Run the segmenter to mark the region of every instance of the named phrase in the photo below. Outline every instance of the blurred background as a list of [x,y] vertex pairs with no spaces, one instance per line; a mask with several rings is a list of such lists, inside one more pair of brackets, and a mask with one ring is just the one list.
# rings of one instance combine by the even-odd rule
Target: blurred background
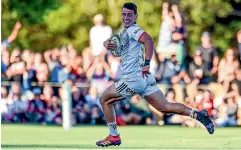
[[[119,79],[118,73],[120,62],[120,58],[113,57],[103,46],[103,42],[122,28],[121,17],[121,8],[126,0],[53,0],[49,1],[17,0],[6,1],[2,2],[1,81],[1,99],[0,103],[2,123],[7,123],[53,125],[62,125],[62,118],[63,82],[70,85],[72,107],[71,116],[73,125],[86,125],[106,124],[99,103],[99,98],[102,92],[111,84]],[[138,7],[138,24],[153,37],[155,44],[155,53],[151,62],[151,72],[156,78],[158,84],[170,102],[180,102],[198,110],[207,109],[216,126],[220,127],[235,126],[241,126],[241,12],[241,0],[208,0],[204,1],[196,0],[151,0],[147,1],[135,0]],[[128,125],[181,125],[199,128],[199,124],[188,117],[157,112],[154,108],[147,104],[145,100],[138,95],[132,98],[115,104],[118,124],[123,126]]]

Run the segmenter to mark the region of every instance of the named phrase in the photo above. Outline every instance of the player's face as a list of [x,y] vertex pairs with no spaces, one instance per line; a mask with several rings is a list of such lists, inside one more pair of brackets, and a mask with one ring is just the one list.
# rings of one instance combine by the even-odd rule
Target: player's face
[[125,28],[127,28],[132,25],[136,22],[137,15],[136,13],[135,15],[133,10],[126,9],[128,8],[123,8],[122,11],[122,22]]

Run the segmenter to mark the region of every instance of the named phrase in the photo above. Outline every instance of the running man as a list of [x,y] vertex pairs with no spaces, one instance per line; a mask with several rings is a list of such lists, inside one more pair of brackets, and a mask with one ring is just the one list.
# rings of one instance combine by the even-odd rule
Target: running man
[[[150,65],[150,61],[152,57],[154,49],[154,43],[151,37],[148,33],[143,31],[136,23],[137,16],[137,6],[133,3],[125,3],[122,8],[122,21],[124,28],[119,32],[121,47],[121,62],[122,71],[120,80],[115,83],[106,89],[100,98],[100,102],[102,106],[104,115],[108,125],[109,129],[109,135],[104,139],[97,142],[96,141],[96,145],[101,146],[121,145],[121,139],[119,133],[117,129],[115,111],[113,105],[115,102],[120,101],[125,99],[129,99],[135,95],[138,94],[146,99],[148,103],[161,112],[178,114],[188,116],[201,122],[206,128],[209,133],[212,134],[214,133],[214,126],[206,110],[199,111],[193,110],[180,103],[169,103],[164,96],[156,84],[156,80],[153,76],[149,74]],[[114,50],[116,46],[111,40],[104,41],[104,46],[109,50]],[[145,60],[143,60],[144,57],[142,51],[142,43],[145,48]]]

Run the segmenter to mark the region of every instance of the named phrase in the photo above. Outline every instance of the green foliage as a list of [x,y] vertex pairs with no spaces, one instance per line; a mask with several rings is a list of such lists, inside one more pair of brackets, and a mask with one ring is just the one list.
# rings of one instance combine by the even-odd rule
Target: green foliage
[[[89,40],[89,31],[93,24],[92,20],[94,15],[101,12],[106,18],[106,23],[112,27],[115,34],[121,27],[121,8],[124,2],[128,0],[35,0],[12,0],[10,1],[2,1],[2,28],[3,38],[6,38],[10,34],[16,20],[22,21],[23,26],[17,39],[13,46],[18,46],[21,48],[28,48],[37,51],[43,51],[51,48],[58,47],[64,44],[73,43],[77,50],[81,51],[84,47],[88,46]],[[180,9],[184,14],[188,35],[190,52],[194,50],[200,43],[200,36],[203,31],[208,29],[212,29],[214,43],[222,49],[220,50],[225,50],[227,47],[235,45],[235,35],[241,25],[241,21],[237,20],[232,20],[228,22],[217,22],[217,18],[229,18],[229,15],[233,10],[229,0],[168,0],[168,2],[179,3]],[[136,3],[138,7],[138,19],[137,21],[142,28],[151,34],[151,35],[157,43],[161,21],[162,0],[129,0]]]
[[47,12],[52,10],[53,9],[57,8],[60,3],[59,4],[59,0],[20,0],[22,1],[16,0],[9,0],[8,3],[8,5],[9,11],[14,12],[12,13],[16,14],[16,17],[19,21],[20,19],[22,23],[27,24],[41,24],[43,17]]

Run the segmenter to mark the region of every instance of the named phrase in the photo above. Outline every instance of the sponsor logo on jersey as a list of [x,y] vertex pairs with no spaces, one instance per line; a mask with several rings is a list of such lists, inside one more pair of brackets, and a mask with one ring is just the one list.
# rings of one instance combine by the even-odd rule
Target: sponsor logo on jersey
[[136,34],[140,31],[142,30],[139,28],[133,32]]

